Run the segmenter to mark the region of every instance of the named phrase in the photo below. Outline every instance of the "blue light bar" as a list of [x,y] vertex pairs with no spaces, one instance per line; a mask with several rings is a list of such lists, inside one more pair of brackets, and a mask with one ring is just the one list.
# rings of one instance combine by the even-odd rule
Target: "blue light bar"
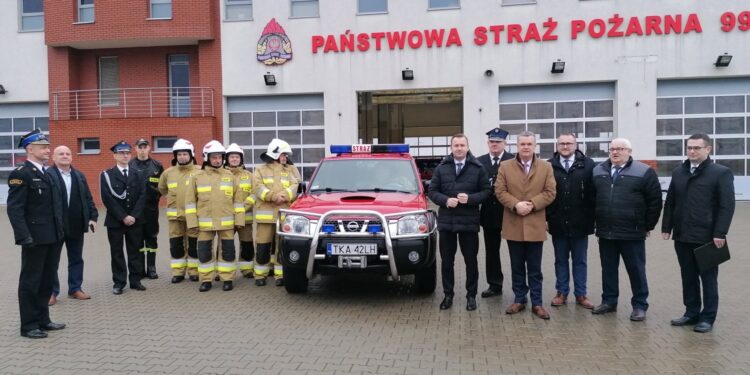
[[335,232],[335,226],[332,224],[324,224],[322,227],[322,232],[327,233],[331,233]]
[[382,232],[382,226],[379,224],[372,224],[368,226],[367,231],[370,233],[377,233]]
[[330,150],[332,154],[359,153],[409,153],[409,144],[381,144],[377,145],[365,144],[356,144],[354,145],[331,145]]

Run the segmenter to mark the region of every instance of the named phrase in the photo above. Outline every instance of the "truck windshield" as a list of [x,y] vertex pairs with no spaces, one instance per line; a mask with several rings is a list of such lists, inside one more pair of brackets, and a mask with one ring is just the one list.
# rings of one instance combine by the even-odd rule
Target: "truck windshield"
[[327,160],[321,163],[315,176],[310,185],[310,193],[317,193],[348,191],[401,192],[411,194],[419,194],[418,180],[412,164],[409,160],[357,159],[359,160],[348,159],[350,160]]

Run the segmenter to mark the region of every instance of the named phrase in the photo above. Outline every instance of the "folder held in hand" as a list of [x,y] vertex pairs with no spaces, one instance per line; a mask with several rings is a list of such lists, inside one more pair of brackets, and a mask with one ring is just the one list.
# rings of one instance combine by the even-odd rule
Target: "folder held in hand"
[[730,259],[730,255],[727,242],[722,248],[717,248],[713,242],[713,240],[693,250],[694,252],[698,267],[701,273],[722,263]]

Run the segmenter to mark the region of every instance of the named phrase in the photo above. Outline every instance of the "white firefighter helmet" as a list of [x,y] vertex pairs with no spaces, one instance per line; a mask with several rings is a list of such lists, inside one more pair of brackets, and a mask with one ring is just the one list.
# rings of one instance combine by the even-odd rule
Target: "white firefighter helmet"
[[[274,138],[269,144],[266,152],[261,154],[261,159],[266,162],[278,160],[281,154],[284,153],[291,155],[292,154],[292,150],[289,144],[285,141],[280,139]],[[291,165],[291,159],[287,162]]]
[[177,152],[181,151],[185,151],[189,152],[190,156],[192,162],[195,162],[194,153],[194,148],[193,144],[189,141],[185,139],[180,138],[173,144],[172,149],[173,155],[172,166],[177,165]]
[[208,161],[209,155],[215,153],[225,154],[226,152],[224,147],[220,142],[216,140],[212,140],[206,144],[203,148],[203,155],[204,163]]
[[233,153],[238,153],[243,156],[244,156],[244,151],[235,143],[231,143],[226,149],[226,154]]

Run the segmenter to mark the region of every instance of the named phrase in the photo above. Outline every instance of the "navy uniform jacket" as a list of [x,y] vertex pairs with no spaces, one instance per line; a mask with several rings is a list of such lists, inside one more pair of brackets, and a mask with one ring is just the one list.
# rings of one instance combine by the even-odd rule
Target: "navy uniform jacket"
[[158,187],[160,177],[164,170],[162,164],[158,161],[152,158],[142,161],[134,157],[129,164],[131,168],[139,170],[143,179],[144,179],[146,200],[146,209],[158,210],[158,203],[161,196]]
[[[104,226],[114,228],[126,227],[122,220],[128,215],[132,216],[138,220],[142,219],[145,201],[143,178],[137,170],[132,170],[128,167],[128,176],[127,181],[116,165],[114,167],[102,172],[100,176],[100,188],[102,201],[107,210]],[[122,196],[125,195],[121,199],[113,194],[105,179],[105,174],[107,174],[111,183],[111,187],[115,194]]]
[[[497,229],[501,229],[504,208],[497,199],[494,194],[491,194],[482,204],[480,210],[480,222],[482,227]],[[489,174],[490,186],[493,186],[499,169],[499,165],[495,168],[492,167],[492,160],[489,153],[476,158]],[[500,158],[499,162],[515,158],[512,153],[505,151]]]
[[[62,204],[59,193],[59,187],[54,179],[37,168],[33,163],[26,161],[23,165],[18,167],[11,172],[8,179],[9,193],[7,201],[7,213],[14,232],[15,244],[27,243],[33,246],[54,244],[63,240]],[[28,243],[29,238],[34,243]]]

